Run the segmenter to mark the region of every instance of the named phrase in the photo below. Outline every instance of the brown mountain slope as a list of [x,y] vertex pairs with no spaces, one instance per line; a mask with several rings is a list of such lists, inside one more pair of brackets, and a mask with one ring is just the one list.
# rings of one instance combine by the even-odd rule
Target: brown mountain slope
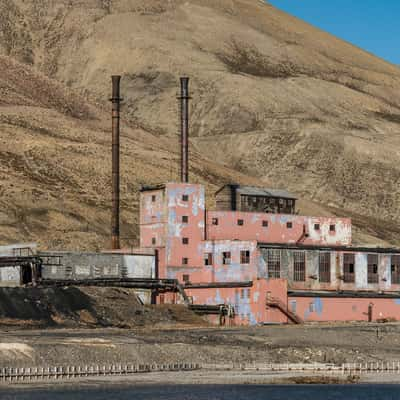
[[[109,247],[110,195],[111,140],[109,112],[99,106],[87,105],[84,98],[70,90],[65,89],[62,85],[7,57],[0,56],[0,184],[0,243],[35,240],[46,248],[97,249]],[[135,245],[138,231],[138,188],[141,183],[156,182],[177,179],[178,167],[177,145],[172,141],[157,137],[123,121],[121,144],[122,235],[124,244]],[[219,183],[238,178],[243,181],[243,176],[211,162],[205,162],[194,152],[192,158],[192,179],[199,182],[214,182],[208,188],[213,191]]]
[[[129,151],[141,153],[141,165],[133,174],[129,154],[124,165],[132,181],[166,179],[172,165],[169,161],[170,137],[177,137],[176,76],[187,73],[192,79],[192,143],[202,157],[217,161],[276,186],[285,187],[308,199],[328,205],[328,211],[353,216],[360,229],[358,241],[370,241],[365,232],[399,244],[397,224],[400,219],[398,183],[400,176],[398,151],[400,127],[400,69],[281,12],[259,0],[129,0],[44,1],[0,0],[0,48],[2,52],[34,67],[104,106],[109,90],[109,74],[122,72],[126,114],[137,128],[131,131]],[[83,185],[72,194],[67,207],[82,208],[78,195],[85,185],[95,186],[86,196],[103,198],[107,190],[107,124],[103,117],[77,116],[52,106],[53,121],[46,113],[46,126],[63,138],[41,138],[40,148],[43,165],[63,154],[67,160],[56,164],[56,171],[67,163],[56,179],[72,174]],[[87,138],[86,147],[80,159],[71,157],[69,143],[74,135]],[[103,202],[103,211],[98,213],[99,232],[106,234],[107,213]],[[219,179],[224,180],[229,172],[210,165]],[[302,206],[303,211],[315,212],[312,206],[308,211],[309,203]],[[125,220],[133,222],[133,207]],[[165,149],[162,156],[149,147]],[[58,240],[72,243],[67,234]],[[195,171],[205,165],[198,160]],[[101,178],[87,178],[89,172]],[[88,211],[80,209],[77,215],[81,216]],[[44,101],[42,95],[34,101]],[[215,177],[203,177],[211,182]]]

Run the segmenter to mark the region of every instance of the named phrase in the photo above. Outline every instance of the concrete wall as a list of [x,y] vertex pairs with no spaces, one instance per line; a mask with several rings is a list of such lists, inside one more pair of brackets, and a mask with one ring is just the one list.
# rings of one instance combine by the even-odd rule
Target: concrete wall
[[[266,307],[266,298],[267,294],[271,295],[280,299],[286,303],[287,295],[287,289],[285,280],[258,280],[253,282],[253,286],[244,288],[230,288],[208,289],[187,289],[186,292],[193,300],[194,304],[218,305],[223,304],[234,306],[235,314],[234,325],[254,325],[260,323],[287,322],[286,317],[277,311]],[[218,318],[211,318],[211,322],[218,322]]]
[[[106,277],[113,278],[119,277],[136,278],[155,278],[155,257],[146,255],[127,255],[100,253],[51,252],[43,252],[38,254],[43,258],[44,263],[42,270],[42,277],[45,279],[85,279]],[[55,256],[59,257],[60,265],[50,265],[46,263],[55,261]],[[47,260],[45,256],[51,256]]]
[[4,268],[0,268],[0,286],[3,287],[15,287],[20,286],[20,267],[6,267]]
[[[347,218],[313,217],[292,215],[257,213],[225,211],[209,211],[207,214],[207,235],[208,239],[213,240],[235,239],[240,240],[255,240],[266,243],[286,243],[290,244],[298,243],[310,245],[351,245],[351,220]],[[218,219],[218,226],[212,223],[214,218]],[[335,231],[330,231],[330,225],[335,225]],[[238,225],[238,220],[243,220],[243,225]],[[287,222],[292,223],[292,227],[288,229]],[[267,222],[268,226],[263,226],[263,221]],[[319,224],[319,229],[315,229],[315,224]],[[308,237],[303,236],[305,231]]]
[[305,321],[368,321],[368,308],[369,304],[373,303],[372,314],[373,321],[383,318],[392,318],[400,321],[400,297],[395,299],[375,298],[334,298],[312,297],[302,297],[290,296],[288,300],[289,306],[289,310],[295,308],[297,315]]

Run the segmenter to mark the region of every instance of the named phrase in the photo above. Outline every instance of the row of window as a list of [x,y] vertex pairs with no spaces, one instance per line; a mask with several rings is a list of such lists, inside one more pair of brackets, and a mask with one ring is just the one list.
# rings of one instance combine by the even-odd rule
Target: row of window
[[[181,199],[182,199],[183,202],[188,202],[189,200],[189,195],[182,195]],[[151,198],[151,200],[153,203],[157,201],[157,197],[156,195],[152,195]]]
[[[336,228],[335,224],[331,224],[328,229],[332,232],[336,232]],[[217,218],[212,218],[212,225],[219,225],[219,219]],[[293,227],[293,222],[289,221],[286,224],[287,229],[292,229]],[[237,221],[237,225],[240,226],[244,226],[244,220],[242,219],[238,219]],[[262,222],[262,226],[264,227],[268,227],[269,225],[269,221],[267,220],[263,220]],[[321,230],[320,229],[320,225],[321,224],[318,223],[314,224],[314,229],[317,231]]]
[[[250,251],[248,250],[244,250],[240,251],[240,264],[250,264]],[[231,263],[231,252],[227,251],[228,252],[222,252],[222,264],[225,265],[230,265]],[[205,253],[204,256],[204,265],[207,266],[213,265],[214,262],[212,253]],[[189,263],[189,259],[185,257],[183,258],[182,259],[182,265],[188,265]]]
[[[304,282],[306,279],[306,260],[304,251],[293,251],[293,280],[299,282]],[[268,278],[280,278],[281,274],[281,255],[279,250],[269,250],[267,257]],[[323,283],[327,283],[331,282],[331,253],[322,251],[319,255],[319,281]],[[343,282],[348,283],[355,283],[355,254],[351,253],[343,253]],[[378,267],[378,254],[368,254],[367,259],[367,281],[371,284],[379,282]],[[400,255],[391,255],[391,282],[394,284],[400,284]]]

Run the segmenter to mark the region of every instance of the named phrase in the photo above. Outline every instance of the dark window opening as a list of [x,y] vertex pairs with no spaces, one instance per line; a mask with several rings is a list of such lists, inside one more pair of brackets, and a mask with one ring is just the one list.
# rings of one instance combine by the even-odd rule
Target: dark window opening
[[269,250],[267,254],[267,264],[268,272],[267,270],[268,278],[280,278],[281,253],[280,250]]
[[206,253],[204,256],[204,265],[209,266],[207,265],[211,265],[213,264],[213,260],[212,253]]
[[293,255],[294,261],[294,281],[300,282],[304,282],[305,280],[306,265],[305,262],[305,252],[301,251],[294,251]]
[[156,243],[156,239],[154,236],[152,239],[152,245],[155,245]]
[[229,252],[223,252],[222,254],[223,260],[222,260],[224,265],[229,265],[231,262],[231,253]]
[[329,228],[330,232],[335,232],[336,228],[337,227],[333,224],[331,224]]
[[350,253],[345,253],[343,256],[344,279],[344,282],[349,283],[354,283],[355,281],[355,268],[354,270],[355,262],[355,258],[354,254]]
[[189,259],[187,258],[182,258],[182,265],[188,265],[189,261]]
[[152,202],[156,202],[156,196],[154,195],[152,195],[151,200],[152,198]]
[[319,253],[319,281],[325,283],[329,283],[331,280],[331,254],[327,252],[323,252],[325,253]]
[[186,245],[189,244],[189,238],[185,237],[183,238],[182,239],[182,244]]
[[33,277],[32,271],[32,267],[29,265],[23,265],[21,266],[20,279],[22,284],[25,285],[32,283]]
[[269,221],[265,220],[263,221],[262,222],[262,226],[264,227],[268,227],[268,222]]
[[241,264],[250,264],[250,251],[246,250],[240,252],[241,262]]
[[291,222],[287,222],[286,226],[287,226],[288,229],[291,229],[293,227],[293,223]]
[[320,225],[321,224],[318,223],[314,224],[314,229],[317,231],[321,230],[320,229]]
[[182,195],[182,201],[186,202],[189,201],[189,196],[187,195]]
[[368,266],[368,283],[377,283],[379,282],[378,269],[378,255],[376,254],[368,254],[367,258]]
[[238,218],[237,223],[239,226],[243,226],[244,224],[244,220],[243,219],[239,219]]
[[188,283],[190,282],[190,276],[187,274],[183,274],[182,278],[183,282]]
[[189,221],[189,217],[187,216],[182,216],[182,223],[188,223]]
[[218,219],[219,218],[212,218],[212,225],[218,225],[218,221],[219,223]]
[[394,284],[400,284],[400,255],[392,255],[391,258],[391,283]]

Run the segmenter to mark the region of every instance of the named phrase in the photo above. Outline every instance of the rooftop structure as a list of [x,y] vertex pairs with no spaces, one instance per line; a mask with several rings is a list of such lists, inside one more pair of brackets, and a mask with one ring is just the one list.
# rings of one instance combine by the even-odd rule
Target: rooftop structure
[[285,190],[281,190],[255,187],[251,186],[243,186],[235,184],[228,184],[219,189],[216,193],[216,209],[219,211],[241,211],[271,213],[295,214],[295,209],[296,197]]

